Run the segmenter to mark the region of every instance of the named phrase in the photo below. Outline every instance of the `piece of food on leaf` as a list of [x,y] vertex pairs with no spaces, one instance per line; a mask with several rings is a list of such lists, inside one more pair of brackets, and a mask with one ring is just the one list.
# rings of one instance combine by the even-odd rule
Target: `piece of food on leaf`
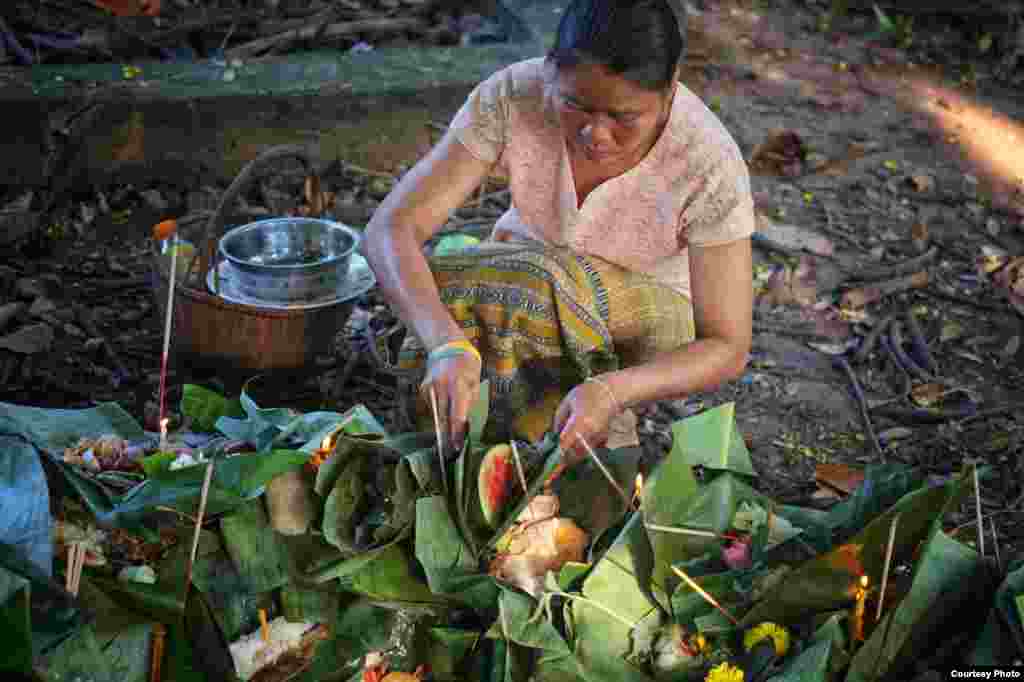
[[363,682],[419,682],[426,677],[427,671],[426,666],[419,666],[414,673],[396,671],[388,673],[388,663],[380,652],[369,652],[365,658],[363,674]]
[[110,470],[131,470],[136,468],[135,459],[143,452],[138,448],[131,448],[130,443],[124,439],[113,435],[105,435],[98,438],[82,438],[74,445],[65,449],[63,459],[65,463],[79,465],[96,472]]
[[683,626],[674,623],[663,628],[654,643],[651,664],[656,676],[681,673],[699,668],[705,663],[702,649],[706,646],[703,637],[690,635]]
[[559,507],[558,498],[553,495],[537,495],[522,512],[516,523],[497,543],[499,553],[491,563],[490,574],[499,579],[514,585],[536,597],[542,592],[544,577],[548,571],[558,571],[567,562],[583,562],[590,540],[589,535],[570,519],[556,517]]
[[301,470],[292,470],[278,475],[267,484],[265,493],[267,509],[271,525],[275,531],[284,535],[300,535],[305,533],[316,518],[317,513],[314,506],[312,484],[305,472]]
[[283,617],[278,617],[269,622],[265,634],[261,627],[228,646],[236,672],[241,680],[248,680],[261,670],[273,665],[283,656],[289,652],[299,649],[306,643],[303,638],[317,627],[315,623],[298,622],[289,622]]

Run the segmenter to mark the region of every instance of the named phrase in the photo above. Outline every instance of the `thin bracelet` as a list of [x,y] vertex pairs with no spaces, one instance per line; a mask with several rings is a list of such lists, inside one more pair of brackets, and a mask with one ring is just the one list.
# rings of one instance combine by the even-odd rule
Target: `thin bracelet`
[[604,380],[598,377],[589,377],[584,381],[595,383],[603,387],[612,401],[613,407],[616,413],[622,413],[623,411],[622,407],[617,398],[611,386]]
[[467,339],[458,339],[442,344],[431,351],[428,355],[428,362],[441,360],[456,355],[466,353],[473,355],[482,365],[482,359],[481,355],[475,346]]

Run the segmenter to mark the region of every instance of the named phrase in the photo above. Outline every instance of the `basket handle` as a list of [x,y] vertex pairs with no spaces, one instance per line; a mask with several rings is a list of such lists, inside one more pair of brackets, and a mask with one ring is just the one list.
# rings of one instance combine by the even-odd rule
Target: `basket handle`
[[214,295],[219,294],[219,250],[217,246],[223,227],[223,218],[228,209],[254,177],[256,169],[266,163],[283,158],[294,157],[303,162],[308,174],[313,165],[306,149],[298,145],[282,145],[269,148],[250,161],[239,173],[221,197],[220,202],[206,224],[205,239],[190,262],[186,277],[191,275],[197,257],[200,258],[200,277],[204,278],[212,263],[214,275]]

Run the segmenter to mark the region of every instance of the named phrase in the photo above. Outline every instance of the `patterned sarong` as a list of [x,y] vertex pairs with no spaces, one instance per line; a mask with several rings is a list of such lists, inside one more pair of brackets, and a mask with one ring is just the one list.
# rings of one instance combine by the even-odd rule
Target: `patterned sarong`
[[[553,417],[561,400],[573,387],[591,376],[644,362],[657,354],[677,348],[695,338],[691,303],[679,293],[643,274],[628,271],[599,258],[579,255],[566,248],[554,247],[531,241],[487,242],[454,255],[432,257],[430,264],[444,304],[483,357],[483,380],[490,381],[490,415],[486,437],[490,443],[515,438],[535,442],[552,427]],[[398,364],[405,369],[423,368],[427,356],[419,341],[410,334],[403,345]],[[429,423],[430,411],[421,404],[416,409],[422,423]]]

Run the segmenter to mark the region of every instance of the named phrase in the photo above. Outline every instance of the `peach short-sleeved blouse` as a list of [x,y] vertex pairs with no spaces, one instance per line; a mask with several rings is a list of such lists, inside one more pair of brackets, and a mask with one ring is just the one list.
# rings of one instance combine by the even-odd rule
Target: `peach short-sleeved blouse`
[[512,64],[489,77],[475,88],[450,125],[456,137],[477,159],[493,164],[508,178],[513,206],[498,220],[495,229],[519,234],[603,258],[628,269],[646,273],[690,297],[688,246],[713,246],[749,237],[756,229],[748,169],[737,144],[720,121],[696,95],[679,83],[665,130],[647,155],[634,168],[597,186],[579,207],[564,135],[554,104],[554,80],[542,57]]

